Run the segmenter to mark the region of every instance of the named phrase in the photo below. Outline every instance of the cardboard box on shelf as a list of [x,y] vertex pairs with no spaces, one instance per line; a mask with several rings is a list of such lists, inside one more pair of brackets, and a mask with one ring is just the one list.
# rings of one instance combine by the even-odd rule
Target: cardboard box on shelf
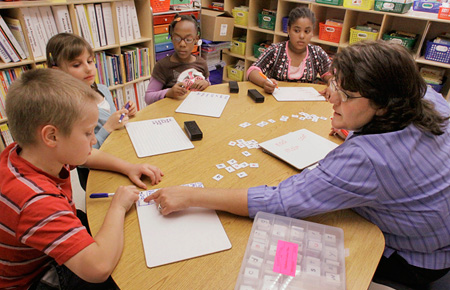
[[231,41],[233,36],[234,23],[234,19],[232,15],[228,12],[224,11],[219,11],[211,10],[203,8],[201,12],[201,26],[202,38],[213,41]]

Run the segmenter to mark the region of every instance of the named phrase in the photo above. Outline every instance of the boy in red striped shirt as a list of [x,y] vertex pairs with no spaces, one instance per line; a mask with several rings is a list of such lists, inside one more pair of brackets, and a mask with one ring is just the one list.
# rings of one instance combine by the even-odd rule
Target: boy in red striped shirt
[[139,190],[134,186],[122,186],[117,189],[101,229],[92,238],[78,217],[71,193],[70,174],[71,165],[85,165],[92,168],[116,171],[128,176],[137,186],[146,188],[140,177],[147,174],[155,185],[161,180],[162,172],[156,167],[146,164],[135,165],[92,148],[96,141],[94,129],[97,124],[98,111],[92,89],[69,75],[56,70],[40,69],[24,73],[21,78],[13,83],[7,95],[6,107],[10,129],[17,143],[13,143],[3,151],[0,157],[0,289],[34,289],[45,284],[48,289],[116,289],[115,283],[109,278],[121,255],[123,247],[123,227],[125,214],[138,198]]

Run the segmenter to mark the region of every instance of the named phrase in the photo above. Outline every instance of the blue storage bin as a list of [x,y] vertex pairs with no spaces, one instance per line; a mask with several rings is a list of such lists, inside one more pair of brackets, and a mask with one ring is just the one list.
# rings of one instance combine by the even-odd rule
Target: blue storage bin
[[222,61],[217,64],[213,65],[209,65],[208,67],[210,75],[209,78],[211,85],[220,84],[223,82],[223,70],[226,65],[227,64],[223,61]]
[[424,56],[426,60],[436,61],[438,62],[450,64],[450,45],[448,45],[440,43],[435,43],[431,41],[427,41],[426,50],[426,51]]
[[282,31],[285,33],[287,33],[288,27],[288,23],[289,17],[283,17],[282,20]]
[[172,42],[163,42],[165,43],[160,43],[155,45],[155,51],[156,53],[169,50],[172,50],[174,47]]
[[441,6],[441,2],[429,1],[414,1],[413,10],[418,11],[420,11],[432,13],[439,13],[439,7]]

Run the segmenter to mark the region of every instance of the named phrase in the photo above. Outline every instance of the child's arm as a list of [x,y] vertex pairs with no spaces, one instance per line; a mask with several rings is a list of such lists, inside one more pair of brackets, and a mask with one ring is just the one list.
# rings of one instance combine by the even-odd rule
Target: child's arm
[[176,83],[174,86],[167,91],[165,96],[169,98],[179,99],[183,99],[183,98],[188,92],[189,91],[185,88],[183,83]]
[[148,176],[151,180],[152,185],[158,184],[161,180],[162,176],[164,175],[160,169],[156,167],[149,164],[133,164],[105,152],[94,149],[93,148],[92,152],[84,166],[94,169],[106,170],[121,173],[129,177],[129,178],[133,183],[142,188],[146,189],[147,187],[141,179],[142,175]]
[[117,189],[103,223],[100,229],[94,238],[95,242],[91,244],[79,252],[64,264],[67,267],[78,276],[86,281],[93,283],[97,283],[104,282],[114,270],[119,260],[123,250],[124,230],[123,232],[125,214],[137,200],[139,196],[139,190],[134,186],[122,186]]
[[277,81],[274,79],[270,79],[271,81],[267,79],[260,75],[261,71],[258,67],[252,66],[251,66],[248,71],[248,80],[249,80],[255,84],[263,88],[265,92],[269,94],[273,93],[273,92],[277,86]]
[[164,98],[166,94],[169,89],[164,89],[163,91],[164,84],[156,79],[152,77],[151,77],[149,81],[149,84],[145,94],[145,101],[148,105],[153,103]]

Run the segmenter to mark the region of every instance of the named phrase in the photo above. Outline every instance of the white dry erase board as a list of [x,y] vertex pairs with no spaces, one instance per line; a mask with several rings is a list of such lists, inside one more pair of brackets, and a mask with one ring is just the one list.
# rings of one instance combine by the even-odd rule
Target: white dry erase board
[[[157,190],[141,191],[139,200],[136,204],[142,240],[147,267],[151,268],[171,263],[230,249],[231,244],[216,212],[213,210],[201,208],[191,208],[165,216],[158,211],[157,206],[154,202],[147,203],[143,202],[144,198]],[[186,185],[184,186],[199,187],[203,187],[202,183],[198,182]]]
[[220,117],[230,97],[229,95],[212,93],[206,92],[190,92],[189,94],[176,110],[175,112],[214,117]]
[[273,95],[277,101],[326,101],[326,99],[315,89],[311,87],[280,87],[274,90]]
[[258,144],[266,152],[284,161],[299,170],[301,170],[315,163],[324,158],[327,154],[339,145],[322,137],[306,129],[302,129]]
[[163,118],[127,123],[125,126],[134,148],[138,157],[144,157],[195,148],[194,146],[173,117]]

